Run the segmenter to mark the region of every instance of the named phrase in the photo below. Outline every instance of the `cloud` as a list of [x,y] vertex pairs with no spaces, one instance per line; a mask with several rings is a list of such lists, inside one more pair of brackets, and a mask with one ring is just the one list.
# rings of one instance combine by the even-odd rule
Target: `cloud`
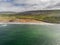
[[14,11],[19,12],[32,10],[39,10],[52,9],[60,9],[60,0],[0,0],[0,11]]

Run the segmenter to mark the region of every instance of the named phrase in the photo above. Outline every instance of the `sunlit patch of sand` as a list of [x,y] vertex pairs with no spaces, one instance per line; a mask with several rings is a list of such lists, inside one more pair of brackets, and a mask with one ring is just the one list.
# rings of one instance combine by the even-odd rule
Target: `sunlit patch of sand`
[[[6,20],[0,21],[0,24],[30,24],[41,25],[53,25],[55,24],[49,23],[48,23],[36,20],[32,19],[21,19],[11,20],[10,19]],[[2,25],[5,26],[7,25]]]

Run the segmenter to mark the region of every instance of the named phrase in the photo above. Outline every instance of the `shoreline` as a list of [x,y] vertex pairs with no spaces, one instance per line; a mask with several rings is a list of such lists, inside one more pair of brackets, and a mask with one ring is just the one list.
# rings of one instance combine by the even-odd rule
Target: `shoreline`
[[29,24],[40,25],[55,25],[51,23],[41,22],[36,23],[32,22],[24,22],[26,23],[20,22],[0,22],[0,24]]

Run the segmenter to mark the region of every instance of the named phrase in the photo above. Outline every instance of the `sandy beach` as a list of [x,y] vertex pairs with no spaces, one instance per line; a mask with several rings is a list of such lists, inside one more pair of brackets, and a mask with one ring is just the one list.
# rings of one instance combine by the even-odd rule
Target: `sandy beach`
[[0,22],[0,24],[29,24],[40,25],[55,25],[51,23],[41,22],[36,23],[30,22],[23,23],[21,22],[11,22],[3,23],[5,22]]
[[3,21],[0,21],[0,24],[29,24],[40,25],[53,25],[55,24],[45,22],[32,19],[18,19],[14,20],[4,19],[3,20],[1,19]]

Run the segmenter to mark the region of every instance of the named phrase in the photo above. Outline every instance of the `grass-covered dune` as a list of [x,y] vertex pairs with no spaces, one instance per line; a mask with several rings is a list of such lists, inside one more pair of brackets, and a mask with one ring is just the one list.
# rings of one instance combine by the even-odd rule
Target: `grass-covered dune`
[[38,10],[40,11],[37,10],[35,11],[31,11],[23,12],[19,13],[21,12],[16,13],[18,12],[14,13],[11,13],[7,12],[9,13],[6,12],[0,13],[0,22],[3,21],[3,22],[6,21],[6,22],[10,21],[11,22],[16,21],[16,19],[31,19],[39,21],[47,22],[52,23],[60,23],[60,10]]

